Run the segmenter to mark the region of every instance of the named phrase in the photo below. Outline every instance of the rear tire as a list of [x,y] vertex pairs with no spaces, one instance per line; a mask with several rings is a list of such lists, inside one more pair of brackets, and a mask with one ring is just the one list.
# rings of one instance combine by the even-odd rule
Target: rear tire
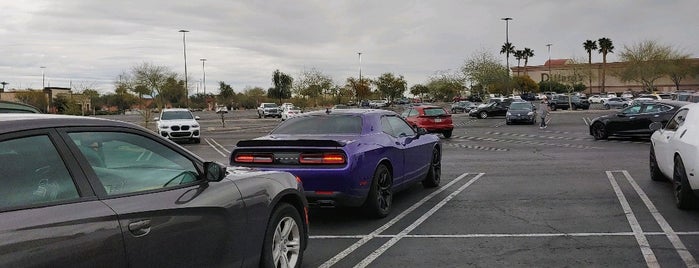
[[656,181],[662,181],[666,180],[666,179],[659,169],[658,166],[655,153],[654,151],[654,147],[651,145],[649,156],[649,162],[650,176],[651,180]]
[[364,207],[369,216],[377,218],[384,218],[390,213],[392,206],[392,199],[393,195],[392,188],[392,176],[388,168],[384,165],[380,164],[375,171],[367,198],[365,202]]
[[431,160],[428,173],[422,183],[425,188],[433,188],[439,186],[441,179],[441,153],[438,148],[434,148],[433,151]]
[[676,206],[680,209],[691,209],[695,207],[697,200],[693,193],[688,181],[684,165],[682,160],[679,156],[675,156],[675,164],[673,174],[673,186]]
[[301,267],[303,256],[303,252],[306,242],[305,237],[306,237],[301,216],[294,206],[287,203],[280,203],[273,212],[266,229],[261,256],[261,267]]
[[446,131],[442,133],[445,138],[450,138],[452,135],[453,130],[448,130],[450,131]]

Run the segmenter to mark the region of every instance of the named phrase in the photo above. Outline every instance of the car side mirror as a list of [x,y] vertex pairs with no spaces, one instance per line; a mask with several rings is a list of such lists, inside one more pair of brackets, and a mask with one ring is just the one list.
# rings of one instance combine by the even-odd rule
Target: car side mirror
[[153,117],[154,122],[155,121],[158,121],[160,119],[157,117]]
[[204,165],[204,174],[206,181],[215,182],[221,181],[226,175],[226,168],[222,165],[216,162],[205,162]]
[[429,133],[427,131],[425,128],[417,127],[416,131],[418,136],[424,135]]
[[660,122],[654,122],[649,125],[649,129],[652,131],[654,131],[658,130],[662,128],[662,123]]
[[195,120],[199,120],[201,118],[199,116],[195,116],[194,118]]

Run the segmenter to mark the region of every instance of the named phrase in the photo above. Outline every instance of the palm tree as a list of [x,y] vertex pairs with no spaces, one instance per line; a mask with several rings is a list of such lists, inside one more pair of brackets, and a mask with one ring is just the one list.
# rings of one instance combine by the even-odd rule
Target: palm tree
[[606,57],[608,53],[613,53],[614,46],[610,38],[603,37],[598,40],[599,46],[599,53],[601,53],[603,57],[602,79],[602,83],[601,92],[604,93],[606,92],[605,88],[606,72]]
[[505,42],[502,47],[500,53],[501,54],[506,54],[506,61],[508,72],[508,77],[509,75],[509,70],[510,72],[509,65],[509,55],[514,53],[515,51],[515,46],[508,42]]
[[529,58],[534,56],[534,50],[525,47],[523,51],[524,66],[524,70],[525,76],[527,76],[527,72],[528,60]]
[[524,51],[522,50],[516,50],[513,54],[515,58],[517,61],[517,76],[519,76],[520,61],[524,58]]
[[589,80],[589,93],[592,94],[592,72],[591,57],[592,51],[597,50],[598,48],[596,41],[590,40],[586,40],[583,44],[584,48],[587,52],[588,53],[589,73],[588,72]]

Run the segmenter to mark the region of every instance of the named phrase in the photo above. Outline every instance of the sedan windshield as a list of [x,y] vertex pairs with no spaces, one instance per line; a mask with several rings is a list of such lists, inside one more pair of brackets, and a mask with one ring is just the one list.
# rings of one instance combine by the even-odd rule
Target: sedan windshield
[[428,108],[424,109],[424,114],[427,116],[436,116],[445,115],[446,113],[446,111],[444,109],[440,108]]
[[193,119],[192,113],[188,111],[166,111],[168,112],[163,112],[161,119],[164,120],[168,120],[187,119]]
[[531,104],[527,103],[512,103],[509,108],[509,109],[516,110],[531,110]]
[[360,134],[362,129],[362,118],[354,115],[318,115],[314,116],[295,117],[281,124],[269,134],[290,134],[294,135],[301,134]]

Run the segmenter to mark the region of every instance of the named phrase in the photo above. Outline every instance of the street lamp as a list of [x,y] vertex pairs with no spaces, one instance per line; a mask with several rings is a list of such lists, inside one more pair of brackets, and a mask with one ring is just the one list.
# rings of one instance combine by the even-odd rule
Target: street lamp
[[1,85],[2,83],[2,91],[0,91],[0,92],[4,92],[5,90],[5,86],[10,83],[3,81],[1,82],[0,83]]
[[552,79],[551,74],[551,56],[550,52],[552,44],[550,43],[545,46],[547,46],[548,54],[548,66],[549,86],[549,93],[551,90]]
[[[359,66],[359,86],[362,86],[362,80],[361,63],[361,56],[362,52],[358,52]],[[358,93],[359,93],[357,89],[356,96],[357,100],[357,101],[359,105]],[[359,87],[356,88],[358,89]]]
[[203,92],[205,96],[206,94],[206,84],[205,67],[205,63],[207,59],[203,58],[201,58],[200,61],[202,61],[203,80]]
[[40,67],[42,71],[42,91],[45,87],[45,73],[44,71],[46,67],[44,66],[40,66]]
[[190,31],[186,30],[183,29],[178,31],[183,34],[183,47],[184,61],[185,81],[185,93],[186,97],[185,101],[187,108],[189,105],[189,100],[188,102],[189,97],[188,90],[188,80],[187,69],[186,50],[186,33]]
[[[501,18],[502,21],[503,19],[506,23],[506,45],[509,44],[509,21],[514,19],[507,17],[505,18]],[[509,75],[510,70],[509,67],[509,54],[510,56],[509,50],[510,49],[506,48],[506,61],[508,73],[508,77]]]

